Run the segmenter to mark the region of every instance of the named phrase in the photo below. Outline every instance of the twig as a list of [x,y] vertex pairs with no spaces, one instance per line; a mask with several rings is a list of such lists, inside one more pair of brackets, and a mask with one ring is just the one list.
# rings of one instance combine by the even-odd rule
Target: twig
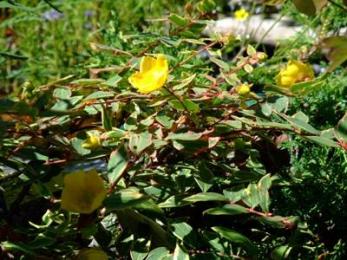
[[328,2],[337,7],[343,9],[341,10],[347,11],[347,8],[338,3],[336,3],[336,2],[332,0],[328,0]]
[[214,46],[214,45],[218,43],[218,41],[214,41],[216,42],[212,42],[204,46],[204,47],[197,51],[193,53],[188,57],[174,66],[169,72],[170,73],[187,62],[191,59],[195,57],[200,53],[204,51],[206,51],[210,48]]
[[249,213],[257,215],[263,217],[270,217],[274,214],[271,213],[268,213],[260,212],[252,208],[249,208],[248,211]]
[[45,4],[46,3],[53,9],[60,13],[63,13],[59,8],[54,5],[48,0],[44,0]]
[[59,160],[48,160],[43,164],[46,165],[52,165],[59,164],[63,164],[67,162],[67,159],[61,159]]
[[176,95],[173,91],[168,88],[164,86],[163,88],[168,92],[179,101],[179,102],[183,107],[188,114],[189,114],[189,110],[181,99],[181,98]]
[[35,92],[39,92],[44,90],[48,90],[49,88],[54,86],[59,83],[61,83],[71,79],[75,76],[73,75],[68,75],[68,76],[58,79],[45,85],[43,85],[34,90]]

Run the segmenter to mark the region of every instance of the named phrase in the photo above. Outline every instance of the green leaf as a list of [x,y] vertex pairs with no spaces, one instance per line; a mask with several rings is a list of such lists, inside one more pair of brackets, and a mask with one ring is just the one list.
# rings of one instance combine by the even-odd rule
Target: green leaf
[[217,234],[214,232],[209,231],[205,230],[203,232],[202,230],[203,237],[208,243],[211,247],[213,249],[217,251],[218,252],[225,253],[225,248],[223,239]]
[[112,130],[113,120],[112,115],[112,111],[110,111],[105,107],[103,107],[101,115],[102,124],[105,131],[110,131]]
[[316,10],[316,12],[319,12],[328,4],[329,0],[312,0],[315,6]]
[[133,250],[131,250],[130,253],[131,259],[134,260],[141,260],[145,259],[145,258],[148,254],[148,252],[140,252]]
[[335,129],[335,133],[338,139],[342,142],[347,143],[347,112],[344,117],[340,120]]
[[202,192],[207,192],[213,185],[214,180],[214,176],[212,172],[208,167],[207,163],[203,162],[200,162],[198,166],[198,170],[194,175],[194,180],[196,181],[200,188]]
[[139,204],[134,205],[134,208],[138,210],[143,213],[149,214],[152,216],[160,216],[160,218],[163,214],[163,212],[162,210],[153,199],[149,199],[144,201]]
[[272,259],[277,260],[281,260],[288,259],[288,257],[292,249],[293,248],[288,245],[283,245],[274,249],[271,254]]
[[163,114],[160,114],[155,117],[155,118],[158,122],[166,128],[168,129],[172,128],[173,124],[174,124],[174,120],[168,116],[167,116]]
[[217,193],[211,192],[208,192],[204,193],[199,193],[188,197],[184,199],[184,201],[193,202],[212,201],[228,201],[228,200],[224,195]]
[[193,228],[188,224],[185,222],[176,222],[171,224],[173,230],[172,232],[176,237],[182,241],[186,240],[189,235],[193,232]]
[[323,80],[328,76],[328,74],[324,74],[312,80],[301,82],[295,84],[290,88],[291,92],[297,95],[304,95],[309,93],[313,91],[313,90],[317,90],[324,86],[326,83],[327,82]]
[[187,110],[190,112],[194,113],[198,113],[200,110],[200,109],[199,105],[190,100],[187,99],[183,100],[183,102],[176,100],[178,99],[174,99],[169,101],[169,105],[179,111],[182,111]]
[[257,189],[262,189],[269,190],[271,188],[272,182],[271,176],[272,175],[268,174],[264,176],[259,180],[257,187],[259,188]]
[[237,191],[231,190],[223,190],[223,193],[226,198],[228,198],[228,200],[232,203],[236,202],[240,200],[241,200],[244,191],[241,189],[239,190],[235,190]]
[[221,72],[221,75],[226,81],[229,85],[234,86],[240,84],[240,80],[237,75],[236,73],[225,73]]
[[70,83],[73,84],[83,86],[96,86],[105,82],[103,79],[78,79],[80,80],[75,80]]
[[139,134],[134,134],[134,133],[130,135],[129,144],[129,149],[134,153],[138,155],[147,148],[152,145],[153,141],[152,138],[152,134],[151,134],[148,132],[144,132]]
[[183,250],[179,244],[176,244],[176,245],[173,255],[173,260],[189,260],[190,258],[188,254]]
[[28,57],[21,55],[16,54],[9,52],[0,51],[0,56],[4,56],[3,57],[15,59],[24,60],[28,59]]
[[188,131],[189,132],[183,133],[170,133],[167,137],[166,139],[169,140],[186,141],[194,141],[200,139],[202,135],[202,133],[196,133]]
[[149,197],[141,193],[135,188],[129,188],[120,191],[116,193],[112,194],[104,200],[104,205],[107,209],[109,211],[117,210],[136,206],[150,199]]
[[193,113],[197,113],[200,112],[200,108],[199,105],[192,101],[188,99],[184,100],[183,102],[185,106],[188,110],[189,111]]
[[180,90],[187,86],[195,79],[196,75],[197,74],[194,74],[190,76],[189,77],[182,80],[181,81],[180,83],[174,86],[173,87],[174,90]]
[[110,78],[105,82],[104,81],[104,85],[111,87],[118,87],[118,84],[122,79],[123,78],[118,75],[116,75]]
[[210,57],[210,60],[219,67],[225,71],[228,71],[230,68],[229,64],[221,60],[214,57]]
[[13,251],[18,251],[24,253],[28,255],[35,255],[35,254],[31,248],[26,245],[25,245],[21,243],[15,243],[8,241],[3,241],[5,242],[1,242],[0,245],[2,249],[10,252]]
[[275,228],[281,228],[279,229],[285,228],[290,229],[294,227],[298,221],[298,217],[291,217],[273,216],[263,216],[259,218],[259,222],[260,221],[269,225]]
[[144,229],[146,231],[146,235],[150,237],[152,245],[162,246],[166,246],[170,248],[172,247],[172,242],[169,238],[168,232],[158,223],[153,219],[142,214],[135,210],[129,208],[120,209],[115,211],[117,216],[123,232],[129,232],[133,234],[138,234],[143,233]]
[[203,178],[194,177],[194,179],[198,185],[202,192],[208,192],[208,191],[213,185],[213,184],[207,181],[202,179]]
[[247,45],[247,55],[250,56],[254,56],[257,52],[255,48],[251,45],[249,45],[251,44]]
[[297,9],[301,12],[309,16],[313,16],[323,8],[328,2],[328,0],[293,0],[293,2]]
[[261,105],[261,110],[263,114],[267,117],[269,117],[272,113],[272,109],[271,105],[267,104],[269,103],[265,103]]
[[283,116],[290,124],[296,128],[303,130],[311,134],[318,135],[320,135],[320,131],[319,131],[306,122],[299,119],[290,117],[283,115]]
[[55,239],[46,235],[42,233],[41,233],[37,235],[34,240],[31,241],[26,244],[30,246],[30,248],[37,249],[42,249],[40,248],[45,247],[53,245],[55,243]]
[[205,0],[203,1],[199,1],[197,5],[197,9],[202,13],[206,13],[211,12],[216,8],[216,4],[215,1],[211,0]]
[[126,131],[124,131],[120,129],[114,129],[111,131],[106,132],[107,138],[114,139],[119,139],[125,136],[126,135]]
[[298,112],[293,115],[293,118],[295,118],[306,123],[310,122],[309,121],[309,117],[301,111]]
[[9,3],[9,1],[1,1],[0,4],[0,9],[7,8],[16,9],[24,11],[31,12],[35,11],[35,9],[33,8],[28,7],[24,5],[18,3],[14,4]]
[[339,145],[334,140],[327,138],[323,136],[305,136],[305,138],[310,140],[323,146],[335,147],[339,147]]
[[329,59],[330,63],[328,70],[330,72],[334,70],[343,63],[347,60],[347,37],[345,36],[333,36],[335,37],[330,37],[323,40],[322,43],[322,47],[323,49],[326,53],[327,58]]
[[65,100],[69,100],[72,94],[71,90],[69,88],[65,88],[62,87],[54,89],[53,95],[56,99],[57,98]]
[[51,108],[51,111],[58,112],[63,112],[68,110],[69,108],[69,102],[64,100],[60,100],[54,104]]
[[285,96],[280,96],[282,97],[276,98],[276,100],[272,105],[273,109],[278,112],[283,112],[287,110],[289,105],[289,98]]
[[146,260],[161,260],[167,257],[170,253],[168,249],[164,247],[158,247],[149,252],[148,256],[147,256]]
[[87,114],[92,116],[97,115],[101,110],[102,112],[102,106],[99,104],[95,105],[93,105],[85,106],[84,110]]
[[252,73],[254,69],[252,65],[248,64],[246,64],[243,68],[248,74]]
[[255,245],[245,236],[237,232],[227,228],[219,226],[214,226],[216,227],[212,227],[213,232],[214,231],[224,238],[228,239],[230,241],[240,245],[243,248],[251,255],[253,256],[257,254],[257,249]]
[[228,204],[221,207],[211,208],[207,210],[204,211],[204,214],[215,215],[236,215],[248,213],[248,209],[240,205],[236,204]]
[[259,204],[263,211],[268,212],[269,212],[270,198],[268,190],[269,190],[272,184],[271,176],[272,175],[268,174],[263,177],[260,180],[257,185],[258,191],[258,196]]
[[95,91],[97,92],[94,92],[86,97],[84,100],[89,100],[100,99],[113,97],[115,95],[114,92],[99,91]]
[[170,208],[181,207],[187,205],[192,203],[187,201],[182,200],[184,199],[184,196],[182,195],[173,195],[161,203],[160,203],[157,205],[161,208]]
[[310,16],[312,16],[316,14],[316,10],[314,4],[312,0],[293,0],[293,2],[296,7],[300,12]]
[[172,99],[174,100],[171,100],[168,102],[170,106],[178,111],[184,111],[185,109],[185,108],[182,104],[181,102],[176,99]]
[[260,201],[259,200],[258,189],[256,184],[249,184],[247,188],[245,189],[243,193],[242,200],[246,205],[252,208],[254,208],[259,205]]
[[270,128],[275,128],[283,130],[292,130],[292,126],[290,124],[286,124],[274,122],[257,121],[256,123],[258,126]]
[[154,122],[154,118],[151,116],[147,117],[147,118],[140,121],[140,124],[148,127],[152,125]]
[[107,168],[107,175],[111,183],[115,182],[115,181],[120,179],[126,169],[128,164],[128,160],[126,151],[124,147],[124,145],[123,145],[119,147],[119,149],[111,153]]
[[82,145],[84,142],[85,138],[81,139],[83,138],[77,137],[75,137],[70,140],[72,146],[80,156],[81,154],[82,156],[90,153],[90,150],[88,149],[83,148]]
[[188,24],[188,20],[185,18],[176,14],[170,14],[170,16],[168,17],[171,22],[179,26],[183,27],[187,25]]

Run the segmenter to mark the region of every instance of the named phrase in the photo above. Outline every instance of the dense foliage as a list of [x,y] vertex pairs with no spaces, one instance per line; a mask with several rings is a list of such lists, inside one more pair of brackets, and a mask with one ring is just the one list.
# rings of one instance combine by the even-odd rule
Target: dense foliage
[[[347,172],[347,76],[345,64],[347,57],[347,39],[339,30],[346,25],[346,1],[308,0],[303,6],[302,1],[195,1],[136,0],[122,1],[0,1],[0,32],[6,37],[0,38],[0,139],[0,259],[163,259],[343,259],[347,254],[346,234]],[[240,23],[246,23],[254,13],[289,15],[306,30],[297,36],[282,42],[275,48],[255,43],[246,35],[205,35],[204,28],[220,14],[230,15],[234,12]]]

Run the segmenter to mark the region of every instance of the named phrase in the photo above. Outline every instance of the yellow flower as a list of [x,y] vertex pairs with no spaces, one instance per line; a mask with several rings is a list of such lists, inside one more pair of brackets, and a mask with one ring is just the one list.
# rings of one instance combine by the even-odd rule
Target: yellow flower
[[141,93],[146,94],[159,89],[164,85],[167,79],[169,71],[168,66],[168,62],[164,54],[158,54],[156,58],[146,56],[142,58],[140,65],[140,71],[133,74],[129,77],[129,81],[131,85],[137,89]]
[[247,84],[243,84],[241,85],[240,85],[236,87],[235,88],[236,92],[241,96],[248,96],[246,95],[250,94],[251,90],[250,92],[251,86]]
[[95,170],[85,171],[78,171],[68,174],[64,178],[64,186],[62,194],[61,203],[62,208],[68,211],[87,214],[91,213],[95,210],[100,207],[106,195],[106,189],[102,179]]
[[286,88],[289,88],[295,84],[301,82],[309,80],[312,80],[314,77],[314,72],[311,66],[300,61],[289,61],[287,65],[282,69],[276,77],[276,82],[278,86]]
[[240,9],[234,12],[234,16],[236,20],[241,21],[242,21],[246,20],[249,16],[250,15],[248,11],[243,8]]
[[82,145],[83,148],[93,150],[91,149],[95,149],[101,146],[101,140],[99,136],[95,134],[87,133],[88,136],[86,140]]
[[108,257],[106,253],[102,250],[98,248],[86,248],[88,249],[83,249],[79,251],[78,255],[76,256],[76,260],[108,260]]

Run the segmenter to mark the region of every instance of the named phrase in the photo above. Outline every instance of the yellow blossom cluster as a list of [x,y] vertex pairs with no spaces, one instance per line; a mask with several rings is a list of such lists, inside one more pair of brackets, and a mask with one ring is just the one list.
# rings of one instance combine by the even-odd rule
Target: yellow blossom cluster
[[298,83],[306,81],[311,80],[314,78],[314,72],[311,66],[300,61],[292,60],[294,61],[289,61],[287,65],[283,68],[281,70],[277,76],[276,78],[276,82],[278,86],[285,88],[289,88],[295,84]]

